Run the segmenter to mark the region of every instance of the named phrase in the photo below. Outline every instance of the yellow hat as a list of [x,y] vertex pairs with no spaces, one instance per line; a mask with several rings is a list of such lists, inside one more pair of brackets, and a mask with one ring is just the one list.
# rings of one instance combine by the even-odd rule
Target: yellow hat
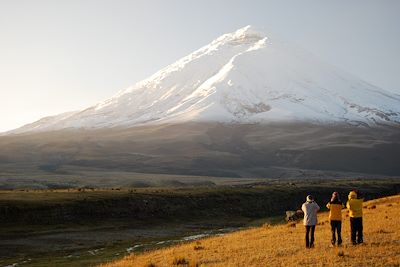
[[348,196],[349,199],[353,199],[357,198],[357,193],[353,191],[350,191],[349,195]]

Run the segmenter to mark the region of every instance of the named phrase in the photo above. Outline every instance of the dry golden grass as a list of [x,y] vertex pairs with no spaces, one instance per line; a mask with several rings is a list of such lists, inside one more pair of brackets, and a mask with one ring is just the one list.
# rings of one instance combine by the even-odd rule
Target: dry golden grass
[[[400,266],[400,195],[365,202],[364,207],[364,244],[355,246],[350,245],[350,231],[349,218],[343,213],[344,219],[342,229],[343,247],[330,247],[330,228],[327,213],[319,213],[319,223],[316,229],[316,243],[314,249],[306,249],[304,242],[304,228],[301,222],[294,225],[265,226],[258,228],[240,231],[223,236],[207,238],[202,240],[140,254],[127,256],[121,260],[101,265],[101,267],[154,266],[158,267],[169,266],[174,266],[173,262],[189,262],[178,266],[290,266]],[[199,246],[203,249],[195,249]]]

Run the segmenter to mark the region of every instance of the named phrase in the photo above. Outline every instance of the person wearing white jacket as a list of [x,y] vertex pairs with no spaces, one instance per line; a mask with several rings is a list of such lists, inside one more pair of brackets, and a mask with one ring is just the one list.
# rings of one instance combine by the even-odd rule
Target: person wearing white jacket
[[309,194],[306,199],[306,202],[302,204],[302,210],[304,213],[304,223],[306,230],[306,238],[305,236],[306,244],[306,248],[310,248],[314,247],[314,237],[315,227],[317,223],[317,213],[320,209],[319,205],[315,202],[313,197]]

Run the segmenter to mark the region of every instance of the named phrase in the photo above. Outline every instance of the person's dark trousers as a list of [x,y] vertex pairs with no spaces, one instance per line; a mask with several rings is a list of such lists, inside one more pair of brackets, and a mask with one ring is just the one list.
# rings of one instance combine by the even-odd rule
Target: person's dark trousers
[[363,243],[363,228],[362,217],[357,217],[359,218],[350,218],[351,232],[351,239],[353,244],[362,243]]
[[[332,220],[330,221],[331,227],[332,237],[331,241],[334,246],[337,240],[337,243],[339,245],[341,245],[342,241],[341,234],[341,228],[342,222],[337,220]],[[336,240],[336,232],[337,234],[337,238]]]
[[310,226],[306,225],[306,238],[305,236],[306,243],[306,247],[308,248],[312,248],[314,245],[314,239],[315,225]]

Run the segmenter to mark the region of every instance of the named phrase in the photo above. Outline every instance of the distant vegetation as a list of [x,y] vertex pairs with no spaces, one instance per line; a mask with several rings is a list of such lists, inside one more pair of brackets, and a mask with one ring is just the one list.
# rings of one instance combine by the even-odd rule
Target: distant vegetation
[[289,180],[285,181],[275,180],[267,180],[262,182],[233,186],[173,188],[121,188],[99,189],[92,188],[37,190],[27,189],[0,191],[0,223],[45,224],[70,223],[81,223],[95,220],[120,219],[128,219],[140,222],[157,219],[166,220],[179,218],[179,220],[233,216],[238,216],[252,218],[258,218],[284,214],[285,210],[297,209],[307,194],[312,193],[318,199],[323,200],[328,198],[332,191],[338,191],[344,195],[353,188],[358,188],[369,199],[392,194],[397,194],[400,190],[400,180],[393,178],[391,179],[369,180],[364,179],[356,180],[340,179],[327,181],[323,180],[314,180],[311,184],[307,181],[301,181]]

